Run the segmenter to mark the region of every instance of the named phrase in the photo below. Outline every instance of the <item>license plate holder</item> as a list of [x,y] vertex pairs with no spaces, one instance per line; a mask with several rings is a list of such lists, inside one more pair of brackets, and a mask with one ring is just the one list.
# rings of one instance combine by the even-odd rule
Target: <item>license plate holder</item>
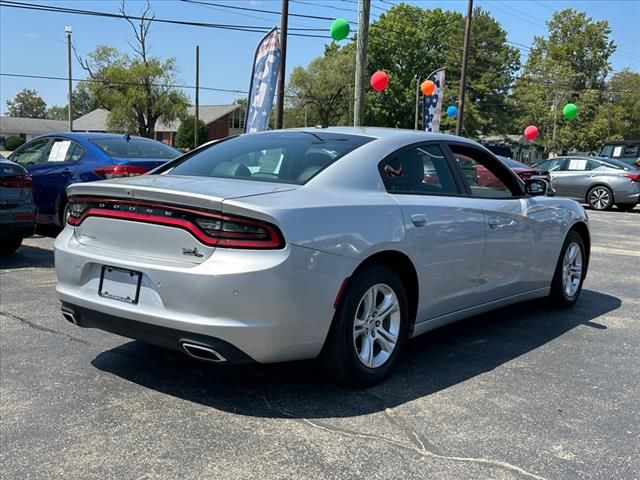
[[133,304],[138,304],[142,275],[142,273],[117,267],[102,265],[98,294],[102,297]]

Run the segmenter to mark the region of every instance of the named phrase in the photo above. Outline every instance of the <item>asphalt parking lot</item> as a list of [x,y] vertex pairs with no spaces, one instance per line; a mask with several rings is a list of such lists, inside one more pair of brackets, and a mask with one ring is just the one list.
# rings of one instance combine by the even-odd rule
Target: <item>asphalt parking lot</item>
[[323,379],[312,362],[264,366],[219,367],[193,361],[186,357],[103,332],[76,328],[61,317],[56,292],[51,238],[32,238],[13,256],[0,259],[0,419],[0,475],[6,479],[56,478],[81,479],[275,478],[464,479],[640,479],[640,207],[632,212],[590,212],[593,246],[589,274],[579,303],[571,310],[555,311],[533,301],[450,325],[412,341],[395,374],[382,384],[361,392],[338,387]]

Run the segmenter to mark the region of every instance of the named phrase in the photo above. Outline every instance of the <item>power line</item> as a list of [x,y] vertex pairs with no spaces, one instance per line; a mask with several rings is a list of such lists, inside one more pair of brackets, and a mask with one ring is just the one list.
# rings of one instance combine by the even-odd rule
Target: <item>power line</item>
[[[576,93],[590,91],[615,93],[640,95],[640,90],[612,90],[605,87],[604,89],[587,88],[583,89],[572,89],[567,85],[557,83],[552,80],[539,78],[533,78],[525,76],[513,76],[513,80],[519,80],[530,83],[553,86],[561,89],[567,92]],[[143,83],[133,82],[117,82],[95,79],[88,79],[72,78],[72,81],[80,83],[94,83],[112,86],[147,86]],[[0,72],[0,76],[19,78],[44,79],[49,80],[68,81],[67,77],[47,75],[24,74]],[[198,86],[202,90],[237,94],[248,94],[248,91],[236,89],[229,89]],[[190,89],[195,89],[195,86],[182,84],[150,84],[150,86]],[[292,98],[298,98],[297,96],[285,95],[285,97]]]
[[[0,0],[0,7],[4,7],[64,14],[81,15],[120,19],[143,20],[140,16],[99,11],[75,9],[71,8],[19,2],[7,0]],[[170,24],[236,31],[259,33],[266,33],[272,29],[272,26],[241,25],[233,24],[221,24],[191,21],[157,18],[144,18],[148,21],[158,23]],[[329,35],[320,35],[301,33],[290,33],[290,36],[328,39]]]
[[[231,5],[208,2],[197,0],[180,0],[187,3],[201,4],[204,5],[210,5],[225,9],[247,11],[262,13],[273,14],[280,16],[282,12],[278,11],[261,9],[246,7],[242,7],[235,5]],[[301,14],[289,13],[289,16],[292,16],[302,18],[324,20],[332,21],[336,18],[330,17],[326,17],[322,16]],[[355,24],[355,22],[349,22]]]
[[[72,81],[79,83],[93,83],[111,86],[147,86],[147,84],[135,82],[119,82],[95,79],[88,79],[72,78]],[[47,80],[61,80],[68,81],[68,77],[63,77],[48,75],[23,74],[0,72],[0,76],[19,78],[44,79]],[[248,91],[246,91],[235,89],[228,89],[198,86],[199,90],[215,91],[215,92],[248,94]],[[148,86],[157,87],[179,88],[188,89],[195,89],[196,87],[191,85],[175,84],[153,84],[153,83]]]

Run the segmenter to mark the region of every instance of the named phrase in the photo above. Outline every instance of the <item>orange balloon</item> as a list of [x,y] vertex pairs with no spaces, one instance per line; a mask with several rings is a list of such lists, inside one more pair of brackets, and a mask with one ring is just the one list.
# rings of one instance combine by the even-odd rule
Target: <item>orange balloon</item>
[[421,85],[421,90],[423,94],[427,96],[431,95],[435,92],[436,86],[434,82],[430,80],[425,80]]

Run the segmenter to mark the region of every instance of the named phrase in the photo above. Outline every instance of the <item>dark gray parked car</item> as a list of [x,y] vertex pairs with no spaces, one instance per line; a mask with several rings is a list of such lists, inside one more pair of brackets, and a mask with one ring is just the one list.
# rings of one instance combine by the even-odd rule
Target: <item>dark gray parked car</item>
[[0,253],[10,253],[16,250],[21,244],[23,238],[33,235],[35,228],[36,208],[33,202],[32,193],[32,183],[31,178],[23,167],[0,157]]
[[625,210],[632,210],[640,200],[640,169],[636,168],[618,160],[598,157],[584,157],[573,156],[569,157],[557,157],[537,163],[534,167],[538,169],[548,171],[551,176],[552,185],[556,195],[571,198],[582,203],[586,203],[595,210],[608,210],[615,204],[618,209]]

